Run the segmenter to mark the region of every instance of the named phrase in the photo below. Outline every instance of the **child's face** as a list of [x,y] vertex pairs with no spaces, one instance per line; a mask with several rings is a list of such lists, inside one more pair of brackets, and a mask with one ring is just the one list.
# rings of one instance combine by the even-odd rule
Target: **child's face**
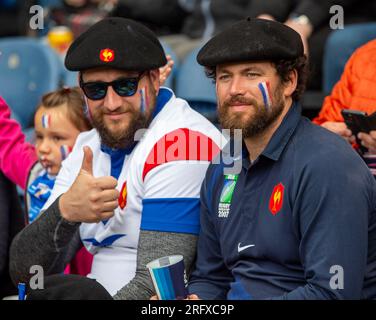
[[67,113],[67,106],[60,106],[52,108],[46,108],[42,106],[38,110],[35,117],[36,148],[38,157],[42,164],[49,174],[56,175],[60,169],[62,160],[64,160],[67,155],[71,150],[80,131],[75,127],[69,119]]

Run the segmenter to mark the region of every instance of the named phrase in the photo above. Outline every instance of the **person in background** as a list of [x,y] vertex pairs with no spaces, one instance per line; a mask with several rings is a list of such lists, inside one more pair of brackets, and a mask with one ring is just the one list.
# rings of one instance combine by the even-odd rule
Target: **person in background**
[[61,5],[49,8],[47,19],[48,28],[51,29],[56,26],[66,26],[73,34],[74,38],[76,38],[97,22],[110,15],[116,2],[115,0],[67,0],[63,0]]
[[114,10],[111,12],[111,16],[127,18],[135,20],[146,26],[150,29],[159,37],[168,35],[181,33],[183,23],[189,12],[189,2],[193,2],[195,0],[115,0]]
[[[366,0],[354,1],[356,0],[326,0],[322,1],[306,0],[289,0],[285,1],[271,0],[253,0],[251,4],[254,13],[260,18],[272,19],[284,23],[299,33],[303,41],[305,52],[308,56],[310,61],[310,71],[311,75],[307,85],[309,90],[327,90],[328,86],[327,79],[331,77],[329,73],[322,71],[324,67],[324,55],[329,56],[329,59],[336,65],[346,53],[346,47],[344,46],[349,40],[345,41],[343,44],[337,43],[327,46],[327,41],[332,41],[330,37],[334,30],[339,27],[338,22],[342,20],[346,29],[355,23],[374,21],[376,7],[375,2]],[[355,42],[365,37],[364,32],[362,36],[356,37],[356,32],[354,32],[347,37]],[[344,15],[338,19],[336,15],[342,13],[338,11],[338,7],[343,9]],[[329,64],[329,68],[334,67]]]
[[[367,23],[364,23],[348,25],[343,29],[337,30],[331,33],[326,43],[325,48],[323,72],[323,90],[325,94],[329,95],[335,85],[340,79],[347,62],[356,49],[364,45],[368,42],[376,38],[376,22],[371,22]],[[376,8],[375,10],[375,21],[376,19]],[[338,48],[342,48],[339,51]]]
[[[348,141],[363,157],[374,175],[376,175],[375,168],[376,142],[376,129],[369,132],[360,132],[357,137],[359,142],[355,142],[356,138],[351,130],[349,129],[344,121],[341,111],[346,109],[366,112],[369,116],[376,111],[376,97],[374,87],[376,88],[376,40],[372,40],[356,50],[347,62],[341,78],[334,87],[330,95],[325,98],[323,105],[317,117],[313,118],[313,123],[317,124],[339,135]],[[360,149],[361,145],[368,150],[364,155]]]

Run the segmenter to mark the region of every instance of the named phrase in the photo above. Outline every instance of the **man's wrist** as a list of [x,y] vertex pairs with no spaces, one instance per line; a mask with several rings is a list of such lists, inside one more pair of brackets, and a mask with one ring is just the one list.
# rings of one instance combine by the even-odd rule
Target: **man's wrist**
[[72,223],[75,222],[71,220],[70,215],[70,210],[67,205],[67,202],[65,201],[67,196],[67,193],[64,193],[59,199],[59,203],[58,205],[61,217],[68,222]]

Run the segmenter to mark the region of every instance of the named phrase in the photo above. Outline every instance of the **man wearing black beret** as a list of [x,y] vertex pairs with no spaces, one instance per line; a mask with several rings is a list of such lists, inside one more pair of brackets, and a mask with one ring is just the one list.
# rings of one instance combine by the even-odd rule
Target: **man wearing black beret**
[[237,128],[242,132],[240,151],[230,152],[231,148],[223,148],[221,164],[210,164],[201,191],[201,227],[199,236],[196,268],[191,277],[189,287],[192,299],[370,299],[376,296],[376,184],[367,167],[345,140],[314,124],[300,115],[299,100],[304,89],[306,77],[306,60],[300,35],[281,23],[259,19],[247,19],[236,24],[211,39],[198,54],[197,59],[215,81],[220,122],[233,133],[232,143],[236,146]]
[[[58,275],[48,281],[43,292],[28,293],[30,298],[39,299],[53,297],[61,299],[89,297],[86,293],[91,292],[90,298],[106,299],[110,295],[117,299],[149,299],[155,292],[145,264],[162,256],[178,254],[183,255],[187,272],[189,272],[195,255],[197,234],[199,229],[199,190],[210,160],[219,153],[222,137],[219,131],[207,120],[189,107],[186,101],[176,98],[172,90],[159,86],[159,68],[166,64],[165,54],[157,38],[149,29],[134,21],[121,18],[107,18],[97,23],[74,41],[67,53],[65,64],[69,70],[79,71],[79,82],[87,103],[87,114],[93,125],[94,129],[79,136],[72,152],[64,162],[57,178],[54,189],[39,218],[20,233],[12,243],[10,268],[14,282],[29,282],[31,265],[42,266],[46,276],[62,273],[66,265],[83,245],[94,257],[89,277],[98,282],[81,278]],[[82,287],[82,292],[75,292]]]

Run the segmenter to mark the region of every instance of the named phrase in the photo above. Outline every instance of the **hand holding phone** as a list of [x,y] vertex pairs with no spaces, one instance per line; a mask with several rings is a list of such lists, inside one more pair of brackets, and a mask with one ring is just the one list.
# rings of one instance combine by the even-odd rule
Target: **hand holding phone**
[[347,126],[345,122],[327,121],[323,123],[322,122],[321,126],[327,129],[332,132],[337,134],[341,136],[345,139],[351,143],[354,142],[351,140],[355,140],[351,131]]
[[354,110],[349,110],[343,109],[341,112],[345,122],[347,126],[352,132],[356,139],[362,153],[367,152],[367,148],[362,145],[361,140],[357,137],[360,132],[369,134],[371,130],[376,130],[376,112],[368,116],[365,112]]

